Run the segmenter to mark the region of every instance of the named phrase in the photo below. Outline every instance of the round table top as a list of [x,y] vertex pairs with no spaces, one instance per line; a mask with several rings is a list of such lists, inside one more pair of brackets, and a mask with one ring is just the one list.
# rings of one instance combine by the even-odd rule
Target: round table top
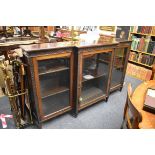
[[137,87],[133,93],[132,97],[132,101],[134,105],[141,114],[142,116],[142,122],[139,123],[139,128],[144,128],[148,129],[155,128],[155,114],[148,112],[143,110],[143,106],[145,101],[145,98],[147,91],[148,88],[155,88],[155,80],[152,80],[144,82]]

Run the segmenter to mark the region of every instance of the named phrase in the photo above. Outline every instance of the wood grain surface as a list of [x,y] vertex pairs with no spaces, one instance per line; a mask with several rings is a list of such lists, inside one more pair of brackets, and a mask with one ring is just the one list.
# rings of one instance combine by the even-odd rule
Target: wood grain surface
[[145,98],[147,91],[148,88],[155,88],[155,80],[149,80],[151,81],[144,82],[137,87],[134,92],[132,96],[132,99],[133,103],[137,109],[142,115],[142,122],[139,123],[139,128],[149,129],[154,128],[155,128],[155,114],[148,112],[143,110],[143,106],[145,101]]

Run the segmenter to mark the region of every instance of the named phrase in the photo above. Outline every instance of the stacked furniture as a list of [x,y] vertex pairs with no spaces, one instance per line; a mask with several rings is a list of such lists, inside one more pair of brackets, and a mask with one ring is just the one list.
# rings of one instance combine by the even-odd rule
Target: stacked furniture
[[124,79],[127,63],[131,41],[114,39],[114,40],[107,42],[103,42],[97,41],[92,43],[82,42],[67,42],[49,43],[30,45],[24,45],[20,47],[23,49],[24,61],[27,65],[27,75],[29,83],[29,91],[31,104],[31,108],[33,112],[33,116],[36,123],[41,128],[42,123],[52,118],[69,111],[75,116],[77,116],[79,111],[91,105],[103,100],[107,100],[111,91],[117,90],[121,90],[123,86]]

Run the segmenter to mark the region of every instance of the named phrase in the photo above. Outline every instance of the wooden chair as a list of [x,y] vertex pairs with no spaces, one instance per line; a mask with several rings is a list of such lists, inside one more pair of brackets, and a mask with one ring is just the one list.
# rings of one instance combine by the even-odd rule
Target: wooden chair
[[150,81],[151,80],[155,80],[155,64],[153,64],[152,69],[152,73]]
[[138,111],[133,104],[131,99],[132,93],[132,88],[130,83],[128,86],[127,97],[125,106],[124,111],[123,121],[121,126],[121,130],[122,129],[125,122],[126,122],[126,124],[127,128],[132,129],[138,129],[139,127],[138,128],[139,122],[143,121],[142,120],[142,117],[140,113]]

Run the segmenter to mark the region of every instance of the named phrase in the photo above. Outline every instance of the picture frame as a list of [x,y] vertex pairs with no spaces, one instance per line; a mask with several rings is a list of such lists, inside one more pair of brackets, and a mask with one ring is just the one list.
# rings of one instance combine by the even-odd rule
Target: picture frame
[[115,26],[100,26],[100,30],[109,31],[114,32],[115,30]]

